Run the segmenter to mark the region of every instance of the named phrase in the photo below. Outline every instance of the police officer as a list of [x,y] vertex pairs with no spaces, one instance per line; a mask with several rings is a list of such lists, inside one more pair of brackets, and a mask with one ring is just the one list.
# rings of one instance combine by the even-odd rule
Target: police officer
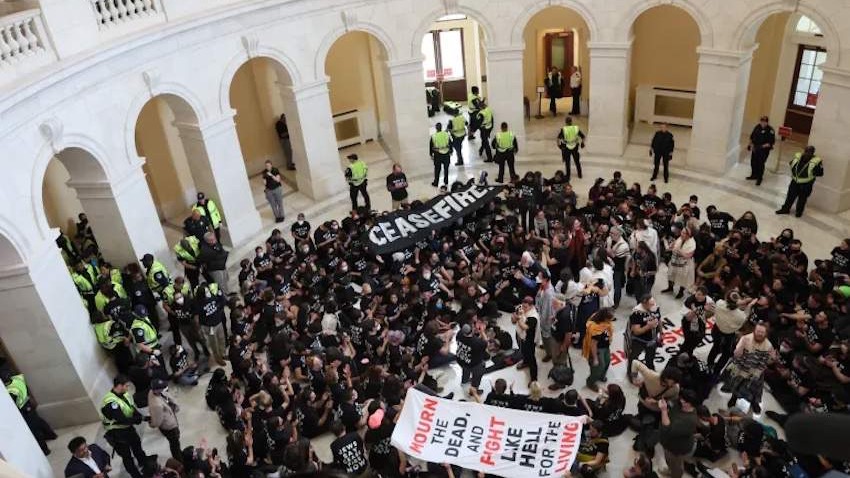
[[195,237],[200,240],[203,238],[204,234],[211,231],[211,227],[208,219],[202,215],[200,211],[196,209],[193,209],[190,216],[185,219],[183,228],[186,235]]
[[87,307],[90,312],[96,310],[94,299],[95,298],[99,275],[96,269],[89,263],[82,261],[78,261],[74,263],[74,269],[71,274],[72,279],[78,291],[87,304]]
[[346,157],[351,162],[350,166],[346,169],[345,173],[349,186],[350,197],[352,205],[352,210],[358,209],[357,203],[358,193],[362,194],[365,202],[365,208],[371,210],[371,204],[369,195],[367,191],[367,180],[368,168],[365,162],[359,159],[358,154],[351,154]]
[[471,140],[475,139],[474,133],[478,128],[480,124],[478,118],[478,113],[482,106],[481,105],[483,101],[479,93],[479,88],[476,86],[472,86],[471,92],[468,96],[467,107],[469,115],[469,132],[468,139]]
[[508,130],[508,123],[502,122],[500,126],[500,132],[496,133],[491,145],[496,149],[495,160],[499,167],[496,182],[503,183],[505,164],[507,163],[511,179],[513,180],[519,178],[516,174],[514,166],[515,160],[515,154],[518,153],[518,144],[515,136],[512,132]]
[[[466,127],[467,123],[459,110],[455,110],[453,118],[450,120],[449,127],[452,139],[452,148],[454,149],[456,156],[456,161],[455,165],[459,166],[463,165],[462,145],[467,132]],[[475,113],[477,118],[478,112]]]
[[751,175],[745,179],[750,180],[755,180],[757,187],[762,183],[765,165],[770,152],[773,148],[776,140],[774,129],[769,125],[767,116],[761,116],[758,126],[757,124],[751,133],[748,148],[751,152]]
[[60,230],[60,234],[55,241],[61,252],[61,254],[66,264],[70,264],[79,259],[79,253],[73,242],[65,233]]
[[438,122],[435,126],[436,131],[431,137],[429,143],[429,151],[434,164],[434,179],[431,185],[436,188],[439,184],[440,171],[443,170],[444,181],[448,186],[448,172],[451,152],[450,143],[450,134],[442,129],[442,124]]
[[193,208],[193,210],[197,210],[201,216],[206,217],[215,234],[217,239],[220,240],[220,227],[222,220],[220,213],[215,202],[211,199],[207,198],[203,192],[197,192],[197,202]]
[[[99,312],[103,312],[105,308],[112,298],[115,296],[126,299],[127,295],[121,283],[113,281],[107,276],[101,276],[98,282],[98,291],[94,298],[95,311]],[[112,295],[108,293],[112,291]]]
[[654,157],[654,167],[651,181],[655,181],[658,175],[659,167],[663,162],[663,174],[664,182],[668,184],[669,178],[669,163],[672,158],[672,154],[675,148],[675,143],[673,135],[668,129],[667,123],[661,123],[658,129],[653,136],[649,153],[651,157]]
[[53,440],[57,438],[56,434],[50,426],[38,414],[29,397],[27,384],[22,374],[12,375],[8,372],[4,372],[3,379],[7,391],[17,407],[32,433],[45,455],[49,455],[50,451],[46,443],[47,440]]
[[158,333],[156,328],[151,322],[148,316],[148,309],[143,305],[139,304],[134,307],[134,316],[130,328],[131,334],[138,350],[149,354],[153,354],[158,350],[160,346]]
[[112,318],[100,312],[97,312],[92,315],[92,324],[97,341],[107,352],[114,359],[116,367],[120,373],[127,373],[132,362],[132,353],[129,347],[131,341],[129,332],[127,327],[121,320]]
[[198,261],[200,253],[200,241],[197,237],[189,235],[180,240],[173,248],[179,262],[183,265],[185,275],[192,287],[198,286],[200,274],[200,265]]
[[578,178],[582,178],[582,173],[579,148],[585,148],[584,140],[585,136],[578,126],[573,124],[573,119],[570,115],[565,118],[565,125],[560,130],[557,138],[559,147],[562,153],[562,159],[565,164],[566,181],[569,182],[571,177],[571,170],[570,157],[574,160],[576,167]]
[[478,114],[478,118],[480,123],[481,139],[481,145],[478,151],[479,158],[485,151],[487,158],[484,162],[493,162],[493,155],[490,143],[490,137],[494,124],[493,110],[483,100],[481,103],[481,109]]
[[142,448],[140,438],[134,427],[144,421],[148,421],[149,417],[143,417],[136,407],[132,397],[128,392],[130,380],[125,376],[120,374],[114,378],[112,389],[104,396],[100,412],[103,425],[106,431],[104,437],[122,459],[126,471],[134,478],[143,478],[137,466],[136,461],[143,466],[148,457]]
[[791,181],[789,185],[785,202],[781,208],[774,213],[779,214],[788,214],[796,199],[796,217],[801,217],[805,208],[808,197],[811,195],[816,178],[824,175],[823,167],[821,158],[815,155],[815,146],[807,146],[803,153],[796,153],[794,157],[790,163],[791,167]]
[[141,260],[142,265],[146,268],[146,277],[148,285],[151,291],[161,296],[163,289],[171,284],[171,277],[166,267],[160,262],[154,259],[153,255],[149,254],[145,254]]

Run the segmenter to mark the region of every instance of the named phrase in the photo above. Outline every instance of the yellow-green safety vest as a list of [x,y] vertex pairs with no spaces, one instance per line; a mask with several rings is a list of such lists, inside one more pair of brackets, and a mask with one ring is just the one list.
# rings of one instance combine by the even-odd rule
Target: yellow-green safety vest
[[462,116],[458,115],[451,118],[451,132],[452,136],[457,137],[462,137],[466,135],[466,125],[465,120]]
[[479,95],[470,93],[468,96],[467,108],[470,113],[474,113],[478,111],[479,111],[476,105],[477,102],[481,100]]
[[444,131],[437,131],[432,136],[432,140],[434,148],[438,153],[443,154],[448,154],[450,151],[449,143],[450,145],[450,136],[448,132]]
[[496,147],[497,151],[502,153],[513,150],[514,134],[510,131],[503,132],[499,131],[501,132],[496,133],[495,140],[496,138]]
[[566,144],[567,148],[571,149],[575,149],[578,143],[579,133],[579,128],[576,124],[562,127],[563,139]]
[[76,286],[79,292],[84,294],[93,293],[99,275],[96,269],[91,264],[85,263],[86,274],[82,274],[73,269],[71,273],[72,279]]
[[194,236],[188,236],[184,238],[189,243],[189,250],[186,250],[182,245],[180,240],[174,247],[174,251],[178,258],[179,259],[191,263],[195,263],[200,252],[200,242],[198,238]]
[[[97,311],[102,312],[104,308],[112,299],[108,297],[99,290],[94,299],[95,307]],[[126,292],[121,284],[113,282],[111,285],[117,297],[125,299],[127,298]]]
[[487,106],[478,112],[481,118],[481,128],[491,130],[493,126],[493,114],[492,109],[488,106]]
[[[131,325],[131,330],[134,331],[140,328],[143,332],[143,344],[153,348],[159,347],[157,332],[147,317],[136,316]],[[137,334],[133,333],[134,341]]]
[[185,297],[189,297],[191,293],[190,285],[186,282],[184,282],[182,287],[178,291],[173,283],[163,289],[162,294],[167,303],[171,304],[174,300],[174,293],[179,292]]
[[367,179],[368,168],[366,164],[363,160],[358,159],[353,163],[349,166],[351,172],[351,176],[348,181],[350,185],[355,186],[359,186]]
[[221,223],[221,216],[219,211],[215,203],[211,198],[207,198],[206,208],[197,204],[197,202],[193,208],[194,211],[198,211],[201,216],[206,216],[206,209],[208,209],[210,214],[209,220],[213,228],[218,228]]
[[169,283],[171,282],[171,278],[169,273],[167,269],[160,261],[154,260],[150,268],[147,272],[147,280],[148,284],[152,291],[160,292],[164,287],[155,280],[155,276],[159,271],[166,277]]
[[18,409],[22,409],[28,400],[28,390],[23,374],[19,374],[11,377],[11,381],[6,387],[7,392],[12,396]]
[[114,320],[107,320],[107,321],[94,324],[94,331],[99,344],[104,348],[108,350],[114,349],[121,341],[112,335],[112,328],[114,324]]
[[[118,397],[114,392],[110,391],[104,396],[102,403],[102,408],[104,408],[116,404],[125,416],[127,418],[133,417],[135,410],[135,405],[131,395],[127,394],[122,397]],[[106,431],[109,431],[115,429],[126,429],[131,427],[131,425],[120,424],[106,417],[101,414],[101,418]]]
[[[817,155],[810,159],[806,166],[808,166],[802,171],[797,171],[795,167],[801,159],[801,153],[796,153],[790,164],[791,164],[792,179],[799,184],[806,184],[815,180],[814,170],[821,163],[821,159]],[[801,173],[805,173],[804,175],[800,175]]]

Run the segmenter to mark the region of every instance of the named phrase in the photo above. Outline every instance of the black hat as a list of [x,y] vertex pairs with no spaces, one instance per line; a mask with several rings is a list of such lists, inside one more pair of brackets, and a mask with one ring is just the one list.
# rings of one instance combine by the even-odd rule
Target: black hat
[[198,192],[197,195],[197,199],[200,200],[206,199],[205,198],[205,194],[202,192]]
[[150,389],[155,391],[162,390],[166,389],[168,386],[168,382],[164,380],[160,379],[155,379],[150,382],[152,383],[151,384]]
[[356,160],[358,159],[358,155],[356,154],[351,154],[347,156],[347,159],[352,160]]

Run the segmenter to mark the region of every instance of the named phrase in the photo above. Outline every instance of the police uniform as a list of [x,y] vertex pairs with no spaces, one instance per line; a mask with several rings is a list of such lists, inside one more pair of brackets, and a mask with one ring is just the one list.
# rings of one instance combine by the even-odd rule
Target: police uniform
[[514,166],[515,160],[515,155],[518,151],[518,146],[516,138],[512,131],[502,131],[497,132],[491,144],[496,150],[495,160],[499,167],[496,182],[503,182],[505,166],[507,163],[511,179],[517,178]]
[[562,127],[559,133],[558,138],[559,145],[562,153],[562,159],[565,164],[565,173],[567,182],[569,182],[571,177],[571,168],[570,157],[575,162],[578,178],[582,178],[582,171],[580,161],[580,146],[583,147],[585,135],[580,129],[578,125],[568,124]]
[[468,96],[467,105],[469,116],[469,132],[468,139],[474,139],[474,133],[479,129],[480,124],[478,117],[478,113],[481,108],[481,98],[479,94],[470,92]]
[[160,345],[157,330],[151,322],[149,318],[138,314],[136,314],[130,328],[133,339],[138,346],[145,346],[151,349],[158,349]]
[[762,126],[761,124],[757,124],[751,133],[750,140],[752,144],[751,149],[751,162],[752,174],[746,179],[752,179],[756,180],[756,185],[760,185],[762,181],[764,172],[765,164],[776,140],[774,129],[769,125]]
[[481,141],[481,145],[478,151],[479,156],[486,152],[486,158],[485,162],[493,162],[493,155],[490,143],[490,135],[492,131],[494,123],[494,116],[492,110],[489,105],[485,105],[478,113],[478,118],[480,123]]
[[46,444],[46,440],[52,440],[57,438],[56,434],[50,426],[40,417],[29,398],[27,385],[23,375],[20,374],[9,377],[6,389],[30,429],[32,434],[45,454],[51,453]]
[[[462,147],[463,141],[466,135],[466,122],[460,112],[461,111],[456,111],[455,116],[449,121],[448,128],[451,133],[452,142],[452,146],[455,152],[456,158],[456,165],[462,165],[463,163]],[[477,118],[478,114],[476,111],[475,115]]]
[[[450,145],[451,141],[450,134],[446,131],[437,131],[430,137],[429,147],[434,165],[434,179],[431,186],[437,187],[439,183],[440,172],[442,168],[444,178],[444,182],[448,185],[448,173],[451,150]],[[462,142],[463,137],[460,138]]]
[[[198,211],[201,216],[206,218],[214,231],[216,237],[220,242],[220,226],[222,221],[222,217],[216,204],[213,200],[205,197],[204,193],[199,192],[197,195],[198,201],[193,207],[193,211]],[[201,201],[205,201],[202,205]]]
[[789,185],[785,202],[781,208],[775,212],[778,214],[785,214],[789,213],[792,206],[796,200],[796,217],[802,216],[808,197],[811,195],[816,178],[824,175],[821,159],[817,156],[797,153],[790,163],[791,167],[791,181]]
[[143,465],[147,457],[141,445],[141,440],[134,427],[142,422],[143,418],[136,407],[132,397],[129,393],[120,394],[111,389],[103,398],[100,412],[103,425],[106,431],[104,437],[122,459],[125,470],[134,478],[141,478],[142,476],[133,458]]
[[125,343],[125,339],[129,338],[129,333],[124,323],[119,320],[104,316],[100,321],[92,324],[95,335],[98,342],[113,358],[119,372],[124,373],[128,371],[132,361],[132,354],[129,348]]
[[161,295],[164,288],[170,285],[172,280],[166,267],[162,263],[157,260],[153,259],[150,265],[147,269],[146,277],[149,288],[154,292]]
[[366,209],[371,209],[371,204],[369,195],[367,191],[367,180],[368,168],[365,162],[359,158],[355,153],[347,157],[354,160],[346,170],[346,177],[349,184],[349,189],[352,206],[352,210],[357,209],[357,201],[358,193],[363,195]]
[[200,273],[200,268],[198,262],[198,258],[200,254],[200,240],[196,237],[190,235],[178,242],[173,249],[179,262],[183,265],[185,275],[192,287],[196,287],[199,281]]
[[96,288],[98,281],[99,275],[96,269],[90,263],[82,262],[84,269],[81,271],[74,270],[71,274],[72,279],[83,299],[86,301],[87,307],[90,313],[96,310],[94,298],[96,294]]

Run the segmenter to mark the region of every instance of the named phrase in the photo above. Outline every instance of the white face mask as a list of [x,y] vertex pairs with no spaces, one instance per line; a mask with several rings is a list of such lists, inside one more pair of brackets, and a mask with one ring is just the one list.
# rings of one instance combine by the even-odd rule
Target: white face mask
[[309,252],[309,247],[302,247],[302,249],[301,249],[304,254],[305,252],[305,254]]
[[430,280],[431,276],[431,273],[423,273],[423,278],[426,280]]
[[306,222],[303,220],[298,220],[297,223],[298,225],[302,225]]
[[179,305],[183,305],[185,301],[186,300],[182,297],[180,297],[175,300],[175,302]]

